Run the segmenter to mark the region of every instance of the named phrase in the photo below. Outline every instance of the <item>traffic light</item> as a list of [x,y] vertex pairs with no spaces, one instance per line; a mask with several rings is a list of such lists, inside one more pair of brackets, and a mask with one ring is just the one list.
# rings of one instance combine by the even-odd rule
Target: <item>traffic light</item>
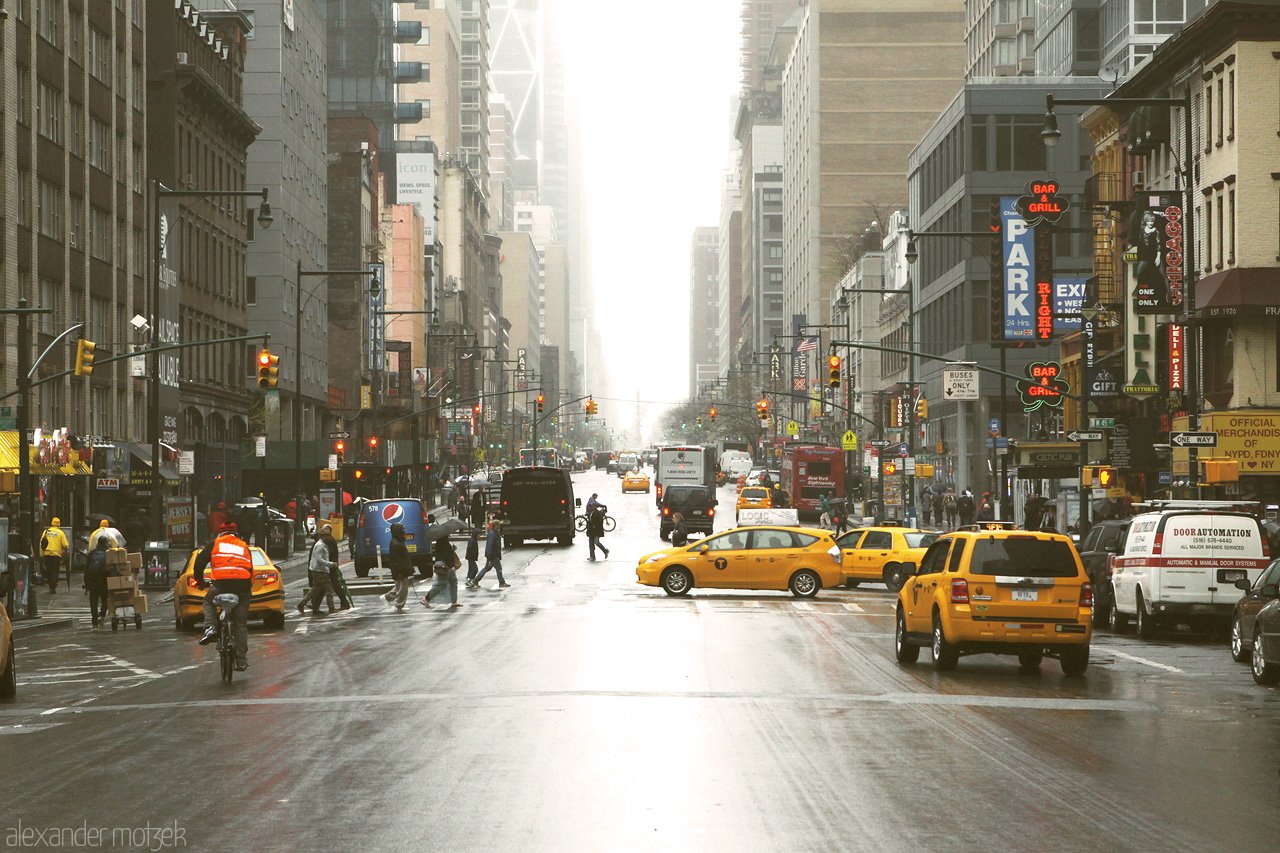
[[379,440],[376,436],[371,436],[368,441],[370,456],[371,460],[376,460]]
[[536,399],[537,407],[537,413],[544,413],[544,397],[542,394],[538,394]]
[[763,421],[768,420],[769,413],[768,409],[769,405],[767,399],[761,399],[757,404],[758,418]]
[[699,415],[696,420],[696,424],[699,429],[701,429],[703,425],[702,421],[702,417],[703,416]]
[[478,403],[473,406],[473,415],[478,418],[482,412],[482,406]]
[[279,357],[271,354],[264,346],[258,356],[258,387],[262,390],[269,390],[277,387]]
[[592,402],[589,398],[585,403],[585,419],[589,421],[592,414],[592,409],[593,407]]
[[1098,485],[1104,488],[1111,486],[1115,478],[1116,470],[1110,467],[1102,467],[1097,469]]
[[334,448],[337,464],[340,468],[344,464],[345,442],[341,440],[335,442]]
[[91,376],[93,371],[94,353],[97,344],[83,338],[77,341],[77,350],[74,370],[74,374],[78,376]]
[[828,360],[829,366],[829,388],[836,389],[840,387],[841,360],[839,356],[831,355]]
[[710,422],[714,423],[716,419],[717,411],[714,407],[710,407],[709,414]]
[[915,415],[917,421],[922,421],[927,419],[928,415],[928,407],[927,400],[923,395],[916,400]]

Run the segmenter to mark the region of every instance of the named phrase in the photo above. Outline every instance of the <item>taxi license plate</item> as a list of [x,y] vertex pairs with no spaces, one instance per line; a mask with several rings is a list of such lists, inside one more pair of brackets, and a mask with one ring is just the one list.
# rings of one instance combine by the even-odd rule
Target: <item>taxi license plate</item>
[[1034,589],[1018,589],[1016,588],[1012,590],[1012,601],[1019,601],[1033,602],[1038,600],[1038,591]]

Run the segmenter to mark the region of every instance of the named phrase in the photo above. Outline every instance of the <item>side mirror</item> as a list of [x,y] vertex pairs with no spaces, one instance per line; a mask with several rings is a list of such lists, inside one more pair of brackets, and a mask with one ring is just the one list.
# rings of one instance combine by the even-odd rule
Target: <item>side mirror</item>
[[581,498],[575,498],[575,507],[581,507],[582,503]]
[[1276,584],[1266,584],[1261,588],[1261,593],[1264,597],[1271,598],[1275,598],[1280,597],[1280,587]]
[[1103,546],[1103,551],[1107,553],[1118,553],[1118,549],[1115,543],[1108,543]]
[[908,577],[916,575],[918,571],[918,567],[916,563],[912,562],[906,562],[901,564],[899,574],[904,577]]
[[699,549],[699,553],[703,555],[707,554],[709,551],[709,546],[704,544]]
[[1249,592],[1252,585],[1246,578],[1236,579],[1234,586],[1244,592]]

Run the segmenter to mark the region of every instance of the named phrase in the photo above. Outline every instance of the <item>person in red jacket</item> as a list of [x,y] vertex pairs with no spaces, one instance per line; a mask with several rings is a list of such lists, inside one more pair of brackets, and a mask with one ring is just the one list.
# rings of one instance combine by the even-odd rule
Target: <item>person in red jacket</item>
[[[248,544],[238,537],[236,525],[228,521],[221,528],[219,534],[197,557],[194,567],[194,578],[200,588],[208,587],[203,604],[205,631],[199,642],[206,645],[216,639],[217,633],[214,597],[227,592],[238,596],[239,602],[232,610],[230,616],[236,652],[235,670],[242,671],[248,668],[247,657],[248,636],[247,623],[252,591],[253,563]],[[203,576],[207,567],[213,585],[208,585]]]

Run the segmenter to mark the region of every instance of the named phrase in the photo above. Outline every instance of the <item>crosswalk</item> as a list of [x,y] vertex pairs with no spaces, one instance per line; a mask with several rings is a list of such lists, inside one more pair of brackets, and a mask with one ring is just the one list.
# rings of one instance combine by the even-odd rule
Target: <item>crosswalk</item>
[[24,650],[22,657],[23,670],[22,677],[24,684],[34,686],[56,685],[123,686],[157,680],[170,673],[151,670],[116,655],[78,643],[64,643],[52,647]]

